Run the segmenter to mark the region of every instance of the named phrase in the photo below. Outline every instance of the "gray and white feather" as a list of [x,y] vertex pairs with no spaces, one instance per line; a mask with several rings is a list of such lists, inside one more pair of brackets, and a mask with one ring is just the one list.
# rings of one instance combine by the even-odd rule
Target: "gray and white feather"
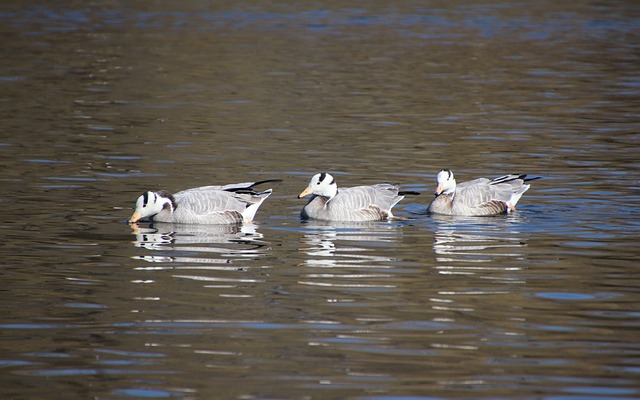
[[129,221],[131,223],[135,223],[142,219],[147,219],[159,222],[197,224],[227,224],[248,223],[252,222],[258,209],[265,199],[272,193],[272,189],[256,192],[253,187],[262,183],[280,181],[278,180],[264,180],[266,181],[240,183],[221,186],[207,186],[189,189],[172,194],[166,191],[149,191],[142,194],[137,200],[135,210]]
[[387,184],[379,184],[368,186],[361,186],[338,189],[337,185],[333,176],[327,173],[320,173],[313,176],[308,186],[297,198],[301,198],[311,194],[310,200],[303,208],[300,215],[302,219],[312,219],[334,221],[346,221],[350,222],[383,220],[393,218],[392,209],[396,204],[404,198],[404,194],[417,194],[413,192],[399,192],[398,186]]
[[520,198],[530,187],[526,182],[539,178],[526,178],[527,174],[510,174],[493,179],[481,178],[457,184],[452,171],[445,168],[436,175],[437,187],[435,193],[435,198],[429,205],[427,209],[428,213],[437,214],[471,216],[484,216],[495,215],[515,211],[515,207]]

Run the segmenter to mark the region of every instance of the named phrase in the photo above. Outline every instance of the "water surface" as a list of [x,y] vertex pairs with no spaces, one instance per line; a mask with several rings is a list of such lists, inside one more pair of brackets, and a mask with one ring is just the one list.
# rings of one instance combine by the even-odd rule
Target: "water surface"
[[[428,2],[371,2],[365,5],[255,2],[216,4],[194,0],[185,2],[69,3],[6,2],[1,5],[0,124],[2,243],[0,342],[1,392],[3,398],[194,398],[350,398],[354,399],[461,398],[630,399],[640,397],[640,318],[638,273],[640,110],[640,8],[633,2]],[[254,225],[237,227],[125,224],[141,191],[270,179],[283,179],[259,211]],[[389,181],[423,194],[407,198],[396,207],[397,221],[354,224],[301,222],[297,216],[305,201],[295,199],[315,172],[332,171],[340,187]],[[539,176],[512,215],[483,218],[431,217],[423,212],[434,191],[435,174],[442,168],[453,168],[459,181],[516,172]]]

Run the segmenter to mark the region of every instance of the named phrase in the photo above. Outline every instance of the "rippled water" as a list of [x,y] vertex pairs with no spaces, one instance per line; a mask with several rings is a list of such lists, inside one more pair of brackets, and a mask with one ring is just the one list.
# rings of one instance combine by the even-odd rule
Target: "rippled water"
[[[0,82],[1,229],[0,396],[13,399],[96,398],[349,398],[358,399],[463,398],[628,399],[640,397],[639,183],[640,125],[640,8],[633,2],[488,2],[372,2],[360,5],[258,2],[218,4],[193,0],[184,2],[69,3],[5,2],[0,7]],[[259,212],[254,225],[238,227],[126,224],[137,196],[145,189],[180,190],[192,186],[283,178]],[[333,171],[339,186],[393,182],[423,195],[408,197],[396,207],[397,221],[353,224],[301,222],[297,215],[305,202],[296,198],[314,172]],[[433,217],[425,214],[439,169],[453,168],[459,181],[514,172],[539,176],[512,215],[480,218]]]

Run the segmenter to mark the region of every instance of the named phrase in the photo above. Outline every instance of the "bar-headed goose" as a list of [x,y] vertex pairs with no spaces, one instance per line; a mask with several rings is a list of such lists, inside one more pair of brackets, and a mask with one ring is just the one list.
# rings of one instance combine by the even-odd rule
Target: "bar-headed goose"
[[281,180],[264,180],[264,181],[233,184],[222,186],[205,186],[185,190],[172,194],[166,191],[149,191],[142,194],[137,200],[135,211],[128,222],[135,223],[142,219],[147,219],[159,222],[197,224],[224,224],[251,223],[262,202],[272,193],[272,189],[256,192],[253,187],[268,182],[276,182]]
[[495,215],[515,211],[516,204],[524,193],[529,189],[531,185],[524,183],[538,178],[526,178],[527,174],[510,174],[493,179],[481,178],[457,184],[452,171],[448,169],[443,169],[436,176],[437,186],[435,193],[435,198],[429,205],[427,209],[428,213],[437,214],[471,216],[484,216]]
[[392,209],[399,201],[403,199],[405,194],[419,194],[415,192],[399,192],[398,186],[387,184],[379,184],[368,186],[361,186],[338,189],[337,185],[333,176],[327,173],[318,173],[311,178],[309,185],[298,197],[312,196],[301,212],[301,218],[334,221],[345,221],[350,222],[384,220],[393,217]]

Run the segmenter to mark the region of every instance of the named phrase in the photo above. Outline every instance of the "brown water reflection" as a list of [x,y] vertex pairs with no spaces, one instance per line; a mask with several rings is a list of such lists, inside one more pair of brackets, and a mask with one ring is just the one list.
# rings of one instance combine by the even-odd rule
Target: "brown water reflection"
[[[638,358],[638,214],[639,94],[639,8],[634,2],[590,3],[373,2],[367,5],[262,3],[212,4],[198,1],[124,4],[72,2],[56,5],[11,1],[0,4],[0,88],[3,95],[0,110],[2,305],[0,332],[2,398],[359,398],[638,398]],[[283,177],[258,213],[255,226],[233,227],[126,225],[136,197],[144,189],[182,190],[189,187]],[[297,216],[305,202],[295,198],[312,173],[325,170],[335,173],[345,187],[389,181],[424,194],[403,201],[394,209],[398,221],[353,225],[301,222]],[[453,168],[460,180],[519,172],[542,176],[522,198],[517,214],[492,218],[444,218],[425,215],[437,170]]]

